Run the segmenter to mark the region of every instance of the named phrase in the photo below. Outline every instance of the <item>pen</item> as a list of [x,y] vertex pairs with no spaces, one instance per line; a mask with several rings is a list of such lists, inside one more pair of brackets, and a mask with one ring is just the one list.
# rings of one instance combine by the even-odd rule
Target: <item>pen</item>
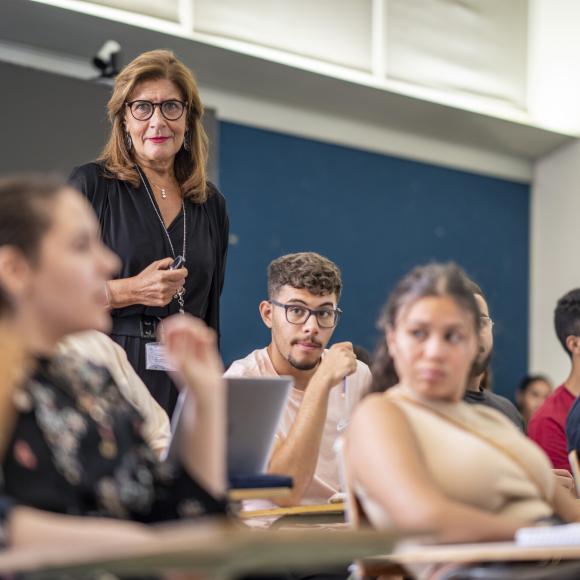
[[341,397],[343,402],[341,404],[342,408],[342,416],[337,424],[337,431],[340,432],[344,431],[348,425],[349,420],[348,413],[348,405],[346,396],[347,390],[347,386],[346,384],[347,380],[346,375],[342,381]]

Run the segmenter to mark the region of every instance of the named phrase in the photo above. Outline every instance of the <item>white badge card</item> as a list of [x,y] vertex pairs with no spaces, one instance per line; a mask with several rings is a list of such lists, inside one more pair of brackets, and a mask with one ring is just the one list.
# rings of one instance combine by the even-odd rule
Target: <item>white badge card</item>
[[146,370],[172,371],[176,370],[175,368],[168,360],[165,346],[160,343],[154,342],[145,344],[146,352]]

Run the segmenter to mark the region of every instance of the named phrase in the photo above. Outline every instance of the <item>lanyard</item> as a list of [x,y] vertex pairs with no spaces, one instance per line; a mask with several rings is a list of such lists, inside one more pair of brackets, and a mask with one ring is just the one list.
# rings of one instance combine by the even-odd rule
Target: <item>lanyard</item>
[[[169,244],[173,258],[176,259],[176,254],[168,231],[160,213],[154,200],[154,196],[151,192],[147,182],[139,166],[135,164],[135,167],[146,190],[153,208],[157,216]],[[185,263],[186,260],[186,237],[187,233],[186,208],[184,200],[182,198],[183,228],[183,240],[182,255]],[[184,297],[185,291],[183,287],[175,294],[174,298],[178,301],[180,313],[184,313]]]

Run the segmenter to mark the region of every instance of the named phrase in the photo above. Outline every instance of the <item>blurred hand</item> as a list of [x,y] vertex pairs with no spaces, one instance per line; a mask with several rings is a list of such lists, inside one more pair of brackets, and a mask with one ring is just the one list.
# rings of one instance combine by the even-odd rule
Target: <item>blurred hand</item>
[[162,340],[166,347],[169,360],[175,367],[178,381],[192,392],[197,400],[203,401],[215,395],[220,394],[224,389],[225,382],[222,377],[224,370],[217,348],[216,333],[200,320],[188,315],[177,314],[164,320],[163,325]]
[[562,469],[553,469],[553,472],[556,478],[557,483],[565,488],[566,490],[574,492],[575,496],[575,483],[574,479],[572,475],[568,470]]
[[131,283],[133,298],[135,304],[142,304],[146,306],[161,307],[165,306],[170,303],[174,296],[184,285],[188,272],[185,267],[175,270],[168,269],[174,259],[169,257],[153,262],[137,275],[131,278]]
[[356,371],[357,366],[356,359],[351,342],[341,342],[333,345],[325,354],[315,374],[318,378],[322,378],[326,383],[329,389],[342,382],[343,378],[352,374]]

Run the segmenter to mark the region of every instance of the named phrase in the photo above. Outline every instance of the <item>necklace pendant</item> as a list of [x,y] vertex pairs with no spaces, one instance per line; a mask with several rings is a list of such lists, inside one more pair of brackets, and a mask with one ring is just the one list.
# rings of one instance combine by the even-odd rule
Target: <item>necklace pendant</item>
[[163,188],[161,188],[161,196],[164,200],[165,199],[167,198],[167,194],[165,189]]

